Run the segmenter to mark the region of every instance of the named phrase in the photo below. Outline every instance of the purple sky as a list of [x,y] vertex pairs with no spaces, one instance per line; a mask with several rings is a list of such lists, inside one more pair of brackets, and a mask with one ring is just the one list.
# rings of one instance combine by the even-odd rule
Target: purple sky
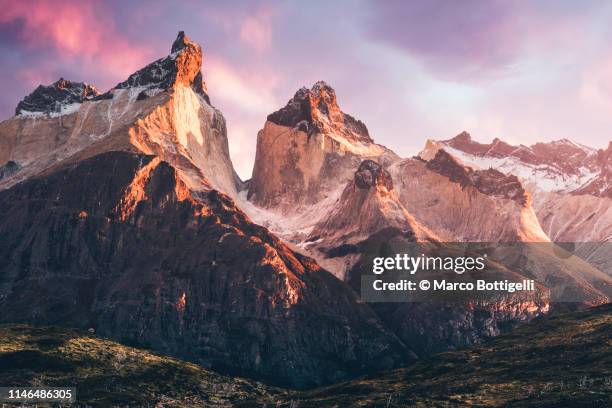
[[341,109],[366,122],[374,139],[406,157],[420,151],[427,138],[446,139],[465,129],[483,143],[497,137],[512,143],[529,143],[565,138],[596,147],[605,147],[612,135],[612,1],[360,1],[265,2],[243,1],[222,2],[178,1],[0,1],[0,51],[2,55],[0,118],[10,118],[18,101],[40,83],[49,84],[61,76],[73,80],[91,82],[104,91],[126,78],[129,74],[149,62],[167,54],[178,30],[185,30],[188,36],[202,45],[205,55],[203,68],[212,102],[226,115],[233,163],[244,179],[250,175],[255,152],[256,133],[263,125],[266,115],[284,105],[298,88],[324,79],[336,89]]

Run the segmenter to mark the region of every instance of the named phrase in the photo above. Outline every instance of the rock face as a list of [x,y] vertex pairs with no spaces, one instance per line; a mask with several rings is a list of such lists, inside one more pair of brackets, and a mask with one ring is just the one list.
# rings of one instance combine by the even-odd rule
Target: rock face
[[355,168],[365,159],[375,160],[385,165],[399,158],[385,147],[373,142],[364,124],[341,111],[337,103],[335,91],[328,85],[323,82],[317,82],[311,89],[301,88],[285,107],[269,115],[264,127],[258,134],[256,160],[248,192],[248,199],[257,205],[268,208],[278,208],[281,212],[290,209],[293,213],[300,205],[311,205],[326,199],[352,178]]
[[94,86],[81,82],[73,82],[60,78],[58,81],[48,86],[39,85],[32,93],[25,97],[17,106],[15,113],[17,115],[23,114],[30,115],[38,113],[49,114],[59,114],[64,110],[75,104],[79,104],[87,100],[91,100],[100,94]]
[[434,158],[427,163],[426,167],[431,170],[448,177],[452,182],[456,182],[462,185],[462,187],[473,186],[480,192],[487,195],[507,199],[511,199],[524,206],[528,204],[529,198],[517,177],[513,175],[506,175],[494,169],[480,170],[474,170],[461,164],[443,149],[439,149]]
[[438,235],[445,242],[546,242],[550,240],[543,231],[533,209],[529,203],[529,197],[514,177],[501,175],[497,172],[488,170],[476,171],[465,167],[444,153],[438,153],[430,162],[414,159],[405,159],[392,165],[389,169],[400,201],[415,218]]
[[323,265],[329,268],[339,278],[348,281],[352,280],[348,273],[359,260],[362,253],[370,240],[387,240],[398,236],[410,242],[426,242],[439,240],[436,235],[418,222],[401,203],[393,188],[393,182],[388,171],[378,163],[371,160],[364,160],[354,174],[354,179],[347,184],[338,200],[315,226],[303,246]]
[[381,323],[369,307],[359,302],[353,291],[307,258],[295,253],[266,230],[250,222],[229,197],[216,191],[192,192],[174,167],[157,157],[125,152],[106,152],[0,192],[0,213],[11,215],[0,220],[0,321],[51,324],[93,329],[100,335],[194,361],[222,372],[254,377],[271,383],[304,388],[399,365],[412,355]]
[[19,115],[0,123],[0,166],[11,160],[23,166],[20,171],[0,181],[0,190],[45,171],[63,161],[77,161],[109,150],[132,151],[157,155],[175,166],[191,189],[205,189],[214,188],[236,197],[242,183],[235,172],[230,159],[225,120],[221,112],[212,106],[204,89],[201,73],[202,52],[200,48],[180,32],[172,47],[172,54],[153,63],[132,75],[124,82],[97,98],[82,100],[68,111],[63,104],[59,114]]
[[2,166],[0,166],[0,180],[1,180],[6,177],[8,177],[19,171],[19,170],[21,166],[17,163],[13,161],[8,161],[7,163]]

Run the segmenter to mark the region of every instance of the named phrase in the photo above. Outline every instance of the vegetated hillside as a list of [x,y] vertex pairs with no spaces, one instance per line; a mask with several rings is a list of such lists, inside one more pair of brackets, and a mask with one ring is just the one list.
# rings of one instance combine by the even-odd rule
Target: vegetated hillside
[[304,392],[294,392],[266,386],[259,383],[220,375],[196,365],[118,344],[81,331],[53,328],[40,328],[23,325],[0,325],[0,383],[7,386],[72,386],[77,388],[78,403],[96,407],[127,406],[193,407],[199,406],[280,407],[444,407],[452,406],[521,407],[608,407],[612,401],[612,303],[588,310],[552,317],[521,327],[509,335],[501,336],[476,348],[444,353],[376,378],[365,378]]
[[42,386],[73,387],[77,389],[77,403],[93,407],[130,406],[194,407],[199,406],[262,406],[273,401],[282,391],[251,381],[221,375],[197,365],[130,347],[80,331],[50,327],[34,327],[26,325],[1,325],[0,330],[0,385],[7,386],[33,387]]
[[612,407],[612,303],[595,308],[570,314],[556,316],[521,327],[509,335],[501,336],[475,348],[440,354],[419,362],[407,368],[395,370],[382,377],[360,379],[303,393],[292,397],[301,400],[300,407],[435,407],[462,406],[515,407]]

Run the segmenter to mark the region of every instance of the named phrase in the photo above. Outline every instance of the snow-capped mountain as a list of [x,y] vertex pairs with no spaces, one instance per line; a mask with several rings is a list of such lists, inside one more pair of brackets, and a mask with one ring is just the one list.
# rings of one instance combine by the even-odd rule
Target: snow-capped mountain
[[32,93],[25,97],[17,106],[15,113],[16,115],[35,116],[49,115],[50,116],[57,116],[69,113],[77,109],[82,102],[93,99],[99,95],[98,91],[94,86],[81,82],[72,82],[61,77],[59,80],[48,86],[39,85]]
[[465,165],[484,171],[497,170],[509,176],[518,176],[518,180],[526,187],[535,215],[536,221],[548,237],[555,242],[570,242],[575,244],[574,253],[601,269],[610,273],[612,265],[609,243],[612,239],[612,141],[606,149],[597,150],[565,139],[547,143],[537,143],[531,146],[512,146],[498,139],[494,139],[490,144],[483,144],[473,141],[468,133],[464,132],[451,139],[442,141],[429,140],[419,157],[427,160],[443,152]]
[[0,163],[14,162],[20,169],[0,181],[0,188],[6,188],[68,160],[76,161],[109,150],[135,151],[157,155],[175,166],[192,189],[216,188],[235,197],[241,184],[230,161],[225,120],[221,112],[210,104],[201,72],[202,49],[180,32],[171,49],[171,54],[157,60],[138,71],[109,91],[99,95],[90,85],[61,80],[48,87],[39,87],[19,104],[16,116],[0,124]]
[[513,146],[497,138],[488,144],[477,143],[466,131],[451,139],[440,141],[429,140],[424,150],[420,154],[420,158],[429,159],[442,147],[449,153],[461,160],[466,165],[482,169],[493,168],[508,174],[516,175],[530,187],[549,192],[580,194],[589,194],[602,197],[612,197],[611,167],[612,144],[606,149],[597,150],[566,139],[545,143],[537,143],[530,146],[521,145]]

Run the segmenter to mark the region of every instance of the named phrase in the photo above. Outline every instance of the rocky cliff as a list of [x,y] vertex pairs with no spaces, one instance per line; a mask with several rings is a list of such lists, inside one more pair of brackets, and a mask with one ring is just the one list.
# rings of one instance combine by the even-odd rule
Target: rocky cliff
[[285,107],[269,115],[263,129],[258,133],[255,165],[248,192],[248,199],[257,205],[269,208],[278,208],[280,212],[290,209],[293,213],[300,205],[312,205],[327,198],[352,178],[353,170],[365,159],[373,159],[386,165],[399,158],[383,146],[374,143],[369,134],[365,124],[342,112],[338,106],[335,91],[324,82],[317,82],[311,89],[303,88],[298,91]]
[[522,187],[515,178],[507,177],[493,171],[475,171],[463,167],[443,153],[439,153],[429,162],[416,159],[405,159],[392,165],[389,170],[393,178],[400,201],[417,219],[447,242],[543,242],[550,241],[543,231]]
[[217,191],[192,192],[173,166],[157,157],[124,152],[109,152],[86,159],[30,180],[0,193],[0,212],[11,216],[0,219],[0,321],[58,325],[94,329],[102,336],[184,358],[225,373],[238,374],[293,387],[308,387],[400,365],[413,355],[395,336],[386,330],[369,307],[359,302],[353,291],[309,259],[293,252],[265,229],[250,222],[229,197]]

